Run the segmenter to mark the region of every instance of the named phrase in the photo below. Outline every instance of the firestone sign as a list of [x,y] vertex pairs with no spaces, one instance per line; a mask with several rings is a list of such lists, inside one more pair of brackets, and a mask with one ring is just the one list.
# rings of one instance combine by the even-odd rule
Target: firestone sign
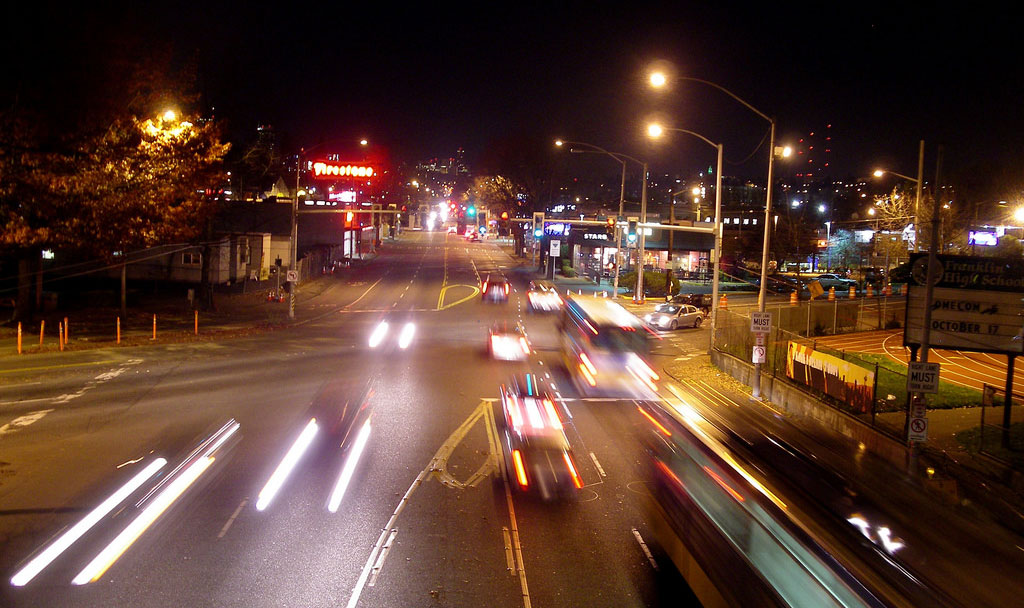
[[[1024,350],[1024,260],[944,255],[938,255],[939,268],[935,274],[930,323],[929,342],[931,346],[975,351],[1022,354]],[[923,339],[927,275],[927,254],[912,256],[904,337],[904,345],[920,345]]]
[[332,163],[322,161],[312,162],[313,176],[319,178],[344,177],[372,177],[376,174],[373,167],[364,165]]

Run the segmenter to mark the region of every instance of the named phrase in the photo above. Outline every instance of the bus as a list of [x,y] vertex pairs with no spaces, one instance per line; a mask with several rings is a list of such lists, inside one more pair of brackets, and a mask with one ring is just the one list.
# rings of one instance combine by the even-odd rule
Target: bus
[[560,323],[560,348],[564,365],[580,392],[586,396],[639,399],[656,399],[658,375],[646,360],[649,350],[650,333],[640,320],[618,304],[606,298],[582,295],[566,296]]

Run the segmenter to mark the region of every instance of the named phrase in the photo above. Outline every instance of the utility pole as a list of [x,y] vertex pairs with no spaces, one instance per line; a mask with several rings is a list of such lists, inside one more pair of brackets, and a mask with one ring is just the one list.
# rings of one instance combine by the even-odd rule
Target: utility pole
[[[642,225],[639,230],[638,267],[638,273],[636,289],[633,300],[636,303],[641,303],[645,300],[643,288],[644,268],[645,236],[645,229]],[[640,219],[640,223],[644,226],[647,222],[647,188],[648,166],[645,161],[642,168],[641,214]]]

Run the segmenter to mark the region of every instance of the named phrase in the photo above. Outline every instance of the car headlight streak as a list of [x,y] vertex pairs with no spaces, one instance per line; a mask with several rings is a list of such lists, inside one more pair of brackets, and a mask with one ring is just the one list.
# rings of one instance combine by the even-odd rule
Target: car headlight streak
[[388,331],[388,323],[385,321],[381,321],[374,330],[371,335],[368,343],[370,348],[376,348],[384,339]]
[[404,350],[410,345],[415,334],[416,328],[414,323],[408,321],[403,328],[400,334],[398,343],[400,348]]
[[357,436],[350,452],[344,464],[337,483],[329,500],[328,509],[331,513],[337,512],[343,497],[354,473],[355,468],[368,441],[371,430],[371,425],[368,419],[363,425]]
[[24,586],[104,517],[120,504],[167,464],[167,460],[163,458],[158,458],[151,462],[141,471],[66,532],[59,537],[29,562],[11,578],[11,584],[15,586]]
[[309,422],[284,457],[260,493],[256,503],[257,510],[262,511],[267,508],[301,457],[307,449],[318,431],[317,421],[314,417]]

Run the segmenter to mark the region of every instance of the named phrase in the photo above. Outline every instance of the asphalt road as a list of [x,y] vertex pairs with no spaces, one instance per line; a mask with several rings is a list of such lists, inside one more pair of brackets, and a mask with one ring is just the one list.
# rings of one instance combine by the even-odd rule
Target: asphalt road
[[[493,413],[499,385],[518,369],[559,378],[553,317],[525,315],[523,271],[497,247],[439,233],[412,233],[320,297],[321,312],[295,328],[225,341],[82,352],[3,374],[0,389],[0,549],[0,606],[695,606],[685,582],[667,565],[648,558],[640,541],[648,534],[642,453],[632,435],[638,414],[618,402],[577,399],[567,382],[560,387],[572,417],[568,431],[585,485],[574,500],[548,503],[510,491],[489,450],[488,411]],[[372,423],[365,450],[336,512],[327,508],[346,455],[338,438],[318,432],[276,495],[260,510],[261,491],[314,414],[347,398],[371,384]],[[159,457],[168,460],[161,472],[143,482],[23,587],[7,581]],[[527,363],[493,363],[484,354],[486,330],[493,321],[523,319],[537,350]],[[100,552],[173,488],[184,489],[93,582],[73,585]],[[507,305],[484,305],[476,294],[481,275],[505,271],[515,287]],[[666,357],[707,348],[707,329],[684,331],[660,347]],[[401,327],[414,322],[415,336],[407,350],[396,346]],[[390,329],[375,349],[367,341],[382,320]],[[231,436],[215,446],[204,442],[220,429],[229,429]]]

